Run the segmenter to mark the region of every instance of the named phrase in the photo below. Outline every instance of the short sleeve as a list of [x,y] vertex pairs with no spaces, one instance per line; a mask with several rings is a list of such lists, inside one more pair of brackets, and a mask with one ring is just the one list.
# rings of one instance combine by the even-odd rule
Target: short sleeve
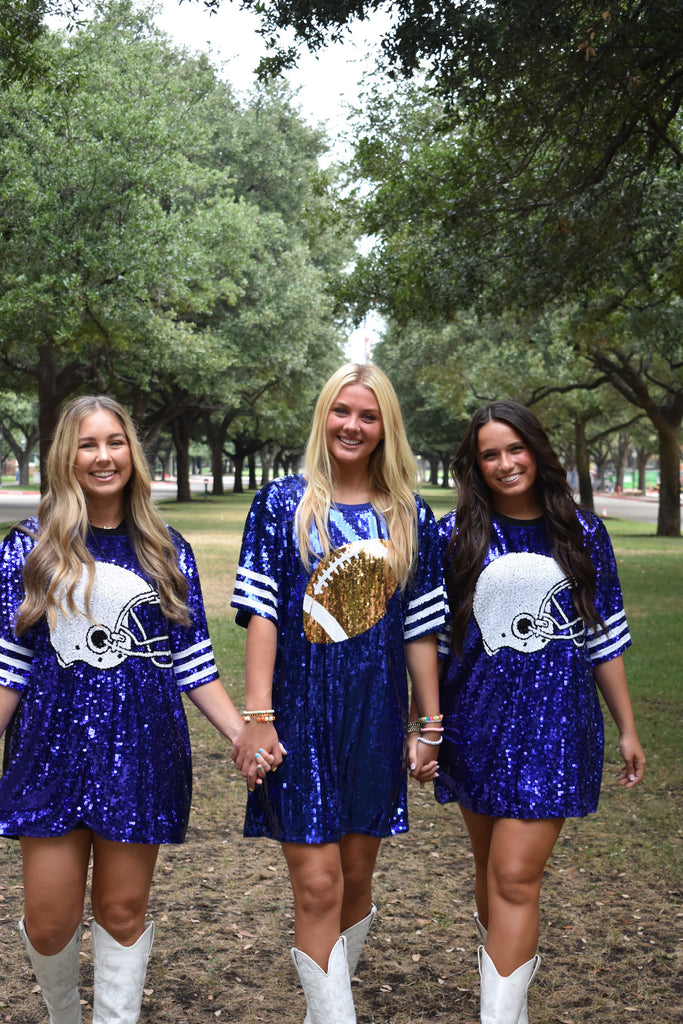
[[587,644],[591,663],[596,664],[610,660],[622,654],[632,643],[624,608],[621,588],[612,544],[605,526],[597,516],[580,516],[585,533],[587,550],[596,569],[596,581],[595,604],[596,610],[605,625],[605,630],[587,630]]
[[169,527],[169,532],[176,547],[180,569],[188,584],[187,604],[192,619],[190,627],[174,623],[170,629],[171,653],[174,673],[179,690],[184,691],[193,689],[219,678],[219,673],[216,665],[207,623],[199,575],[194,554],[189,544],[174,530]]
[[442,631],[444,627],[446,607],[439,536],[432,509],[418,496],[417,500],[418,516],[418,556],[416,570],[407,592],[407,604],[404,625],[404,641],[409,642],[432,633]]
[[17,639],[13,627],[16,612],[24,597],[23,578],[23,569],[27,554],[33,545],[33,541],[25,531],[15,528],[4,540],[0,549],[0,685],[15,689],[23,692],[27,687],[32,670],[33,650],[25,638]]
[[282,506],[281,491],[277,481],[258,492],[253,500],[245,525],[233,596],[231,604],[237,611],[236,622],[242,626],[246,626],[252,614],[267,618],[277,625],[279,601],[278,570],[283,555],[284,539],[282,532],[286,511]]

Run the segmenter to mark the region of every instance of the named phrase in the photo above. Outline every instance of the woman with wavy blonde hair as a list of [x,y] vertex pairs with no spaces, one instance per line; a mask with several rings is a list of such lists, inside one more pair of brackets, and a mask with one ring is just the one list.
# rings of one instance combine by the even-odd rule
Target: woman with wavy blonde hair
[[[436,632],[444,622],[443,588],[436,527],[430,509],[414,492],[417,474],[393,388],[385,374],[372,364],[344,364],[323,386],[315,408],[303,474],[277,479],[256,495],[246,524],[233,600],[239,624],[247,626],[245,728],[232,753],[243,773],[284,744],[289,753],[281,768],[249,793],[244,834],[280,841],[289,871],[295,906],[295,947],[291,952],[306,996],[308,1024],[346,1024],[356,1020],[350,982],[375,911],[372,901],[372,876],[381,839],[407,830],[406,760],[414,777],[422,782],[434,778],[439,737]],[[408,701],[407,667],[419,716],[407,754]]]
[[159,844],[183,841],[192,797],[189,737],[181,696],[182,690],[229,740],[236,738],[243,722],[220,682],[208,634],[194,555],[182,537],[162,522],[152,503],[149,472],[129,416],[118,403],[104,396],[76,398],[61,415],[48,457],[48,487],[36,517],[15,526],[0,547],[0,735],[6,731],[5,768],[0,784],[0,834],[21,840],[25,902],[20,930],[53,1024],[80,1023],[79,938],[91,852],[94,968],[93,1024],[134,1024],[138,1019],[154,923],[144,920]]

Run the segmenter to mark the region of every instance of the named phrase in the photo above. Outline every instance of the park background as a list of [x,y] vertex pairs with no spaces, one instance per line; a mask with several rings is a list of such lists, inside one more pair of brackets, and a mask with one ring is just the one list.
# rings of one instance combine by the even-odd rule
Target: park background
[[[233,81],[223,37],[208,51],[160,27],[162,9],[121,0],[5,0],[0,6],[0,425],[3,462],[17,464],[17,492],[33,485],[62,403],[81,392],[111,392],[133,412],[158,477],[173,477],[177,500],[162,507],[196,548],[222,677],[238,703],[242,694],[242,636],[228,610],[239,540],[251,492],[273,475],[298,467],[319,385],[347,354],[350,337],[392,376],[437,515],[451,506],[446,468],[474,408],[491,397],[509,396],[529,404],[544,422],[584,502],[602,511],[593,491],[629,489],[657,500],[656,527],[609,520],[635,643],[626,663],[649,768],[644,786],[626,795],[614,784],[619,765],[614,730],[608,729],[604,792],[598,815],[568,824],[547,870],[541,942],[544,966],[532,989],[533,1024],[667,1024],[680,1018],[681,654],[680,426],[683,415],[683,283],[682,214],[683,6],[680,0],[612,5],[544,0],[397,2],[387,23],[385,3],[268,0],[258,5],[273,47],[261,79]],[[292,905],[277,847],[240,838],[244,785],[229,764],[225,744],[191,709],[196,787],[188,844],[162,851],[151,909],[159,927],[142,1019],[187,1024],[214,1019],[301,1024],[303,1009],[286,950],[293,933]],[[357,975],[359,1021],[410,1024],[475,1020],[477,991],[471,857],[456,809],[438,807],[427,790],[411,789],[411,833],[384,845],[376,880],[380,915]],[[14,843],[0,847],[0,1020],[33,1024],[45,1016],[15,929],[21,910],[20,864]],[[303,67],[308,44],[319,64],[319,94],[342,73],[325,48],[336,33],[346,62],[363,63],[347,126],[305,108],[289,60]],[[229,20],[212,22],[199,0],[185,0],[208,35],[230,32]],[[190,502],[193,470],[206,479],[206,496]],[[83,999],[90,1000],[90,952],[85,933]],[[229,1],[209,0],[225,20]]]
[[[89,391],[111,392],[130,408],[159,470],[176,477],[179,500],[190,499],[190,474],[200,469],[218,497],[226,470],[254,485],[299,462],[317,389],[350,349],[372,357],[390,374],[402,403],[410,439],[431,483],[447,484],[447,466],[474,408],[491,397],[513,396],[537,411],[589,508],[595,487],[658,493],[658,535],[680,536],[681,420],[683,416],[683,132],[683,2],[624,2],[612,8],[582,0],[500,0],[433,3],[305,0],[184,0],[184,24],[202,25],[203,44],[173,16],[171,0],[157,7],[142,0],[3,0],[0,9],[0,446],[25,487],[45,456],[60,407],[73,395]],[[264,27],[260,47],[246,46],[242,18]],[[259,79],[246,70],[261,55]],[[341,119],[340,93],[351,107]]]
[[[547,867],[542,900],[540,952],[544,964],[529,993],[533,1024],[673,1024],[683,1012],[680,947],[682,862],[680,723],[680,610],[683,604],[680,540],[655,537],[654,526],[614,519],[606,522],[615,548],[634,645],[624,656],[639,730],[648,760],[645,782],[630,793],[616,784],[620,765],[617,733],[607,724],[604,778],[598,814],[568,821]],[[227,742],[186,702],[192,737],[195,785],[187,843],[161,849],[149,908],[157,929],[140,1019],[151,1024],[206,1024],[210,1019],[253,1024],[301,1024],[305,1009],[288,951],[293,942],[293,905],[285,865],[276,843],[241,838],[246,791],[244,782],[231,764]],[[382,844],[374,891],[379,915],[361,959],[354,986],[359,1023],[374,1024],[476,1024],[478,1010],[472,857],[456,806],[437,806],[430,789],[411,784],[409,794],[410,832]],[[238,706],[242,705],[244,635],[229,607],[244,521],[251,494],[196,499],[191,505],[163,501],[161,513],[191,541],[199,563],[211,633],[222,679]],[[0,1022],[43,1024],[46,1012],[15,926],[22,912],[21,865],[16,843],[0,843]],[[86,1007],[92,1000],[92,950],[87,907],[82,952],[82,996]],[[453,493],[427,487],[424,492],[438,517],[450,507]]]

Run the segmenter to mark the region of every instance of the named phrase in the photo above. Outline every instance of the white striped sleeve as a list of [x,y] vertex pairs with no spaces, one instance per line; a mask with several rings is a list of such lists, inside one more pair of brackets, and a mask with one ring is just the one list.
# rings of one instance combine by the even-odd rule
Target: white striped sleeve
[[210,639],[207,637],[192,646],[173,654],[173,668],[177,684],[180,690],[192,689],[219,677]]
[[590,659],[594,665],[604,661],[609,660],[623,653],[631,643],[631,638],[624,610],[622,607],[620,610],[605,621],[606,631],[600,630],[596,632],[592,630],[587,630],[587,646]]
[[33,656],[33,650],[25,646],[0,637],[0,685],[22,691],[26,689],[31,672],[31,667]]
[[278,619],[278,587],[275,581],[269,577],[255,572],[243,566],[238,566],[237,574],[232,601],[232,605],[242,612],[259,615],[268,618],[277,623]]
[[427,593],[419,595],[410,600],[404,624],[404,641],[408,642],[418,638],[443,629],[445,621],[446,604],[445,599],[444,588],[442,584]]

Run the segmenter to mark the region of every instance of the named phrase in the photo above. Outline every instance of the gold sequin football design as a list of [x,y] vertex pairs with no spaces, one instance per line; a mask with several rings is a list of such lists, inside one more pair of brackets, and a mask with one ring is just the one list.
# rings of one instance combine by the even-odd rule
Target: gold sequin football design
[[384,616],[388,602],[396,590],[397,582],[390,560],[390,548],[388,542],[378,539],[370,539],[352,542],[334,550],[320,562],[309,580],[304,597],[304,634],[310,643],[336,643],[366,632]]

